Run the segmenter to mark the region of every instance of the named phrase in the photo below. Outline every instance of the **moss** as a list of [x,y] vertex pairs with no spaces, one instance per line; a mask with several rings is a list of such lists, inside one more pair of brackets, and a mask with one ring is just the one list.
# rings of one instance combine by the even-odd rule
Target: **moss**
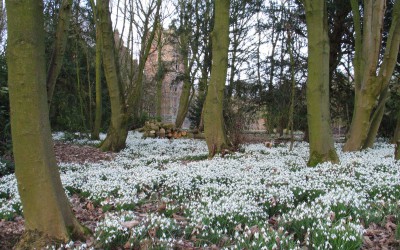
[[36,230],[27,230],[21,237],[14,249],[19,250],[38,249],[42,249],[50,245],[59,245],[63,243],[63,240],[49,237],[49,236],[42,233]]
[[91,230],[85,226],[81,225],[77,223],[77,225],[69,226],[67,226],[67,231],[70,238],[75,240],[77,239],[81,240],[85,240],[86,236],[87,236],[92,234]]
[[335,163],[339,163],[339,159],[334,149],[330,149],[327,154],[321,154],[315,151],[311,152],[310,154],[310,158],[307,164],[308,166],[313,167],[320,163],[329,161],[330,162]]

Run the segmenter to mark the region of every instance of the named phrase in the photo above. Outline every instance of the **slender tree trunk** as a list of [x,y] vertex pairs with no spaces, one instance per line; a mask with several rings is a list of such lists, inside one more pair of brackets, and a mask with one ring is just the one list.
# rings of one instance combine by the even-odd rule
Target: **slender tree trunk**
[[161,119],[162,109],[162,85],[165,74],[165,70],[164,65],[162,59],[162,50],[163,46],[162,37],[163,31],[161,23],[159,26],[158,36],[157,57],[157,63],[158,65],[157,69],[156,82],[156,116]]
[[176,129],[177,128],[181,128],[189,108],[189,101],[192,83],[191,80],[190,72],[188,48],[188,39],[187,39],[185,34],[181,36],[181,39],[183,59],[184,70],[183,81],[182,91],[180,97],[178,110],[177,115],[175,122]]
[[190,79],[185,79],[183,85],[181,94],[180,98],[178,111],[175,123],[175,127],[177,128],[181,128],[183,124],[185,118],[189,108],[191,88],[192,84],[191,85]]
[[106,77],[107,85],[110,97],[111,109],[111,121],[106,138],[101,145],[101,149],[105,151],[119,151],[124,148],[127,135],[128,127],[127,121],[128,120],[121,79],[115,49],[114,35],[112,30],[110,13],[109,10],[109,0],[100,0],[97,2],[98,8],[98,16],[100,24],[101,35],[102,53],[105,77]]
[[61,69],[63,62],[64,55],[67,42],[68,35],[72,10],[72,0],[62,0],[61,7],[59,10],[59,15],[53,51],[49,66],[47,73],[47,92],[49,107],[51,103],[57,79]]
[[220,0],[215,2],[215,19],[214,28],[212,34],[211,33],[213,46],[212,51],[212,62],[211,77],[208,89],[205,103],[204,116],[205,136],[209,152],[209,156],[212,157],[217,153],[221,153],[227,146],[227,139],[224,126],[223,111],[223,103],[226,78],[228,65],[229,32],[229,14],[230,0]]
[[395,160],[400,160],[400,141],[396,141],[395,148]]
[[[80,113],[82,125],[83,130],[86,130],[86,121],[83,108],[83,100],[81,83],[80,78],[80,69],[78,51],[78,47],[77,43],[79,42],[76,42],[75,51],[76,54],[75,61],[76,72],[77,94],[79,101]],[[79,37],[75,38],[78,39],[78,38]]]
[[390,93],[388,87],[382,91],[382,92],[379,99],[378,105],[372,117],[370,126],[366,140],[363,146],[364,150],[366,148],[372,148],[376,139],[377,134],[384,114],[385,112],[385,105]]
[[22,202],[26,232],[15,249],[40,249],[51,243],[49,240],[53,240],[65,242],[72,238],[83,237],[85,233],[84,229],[78,222],[74,216],[63,188],[57,166],[51,137],[46,88],[45,55],[43,17],[43,5],[41,1],[22,0],[18,1],[6,0],[8,23],[8,50],[7,54],[11,113],[11,121],[14,155],[19,194]]
[[[400,1],[396,1],[393,10],[392,21],[388,37],[384,56],[377,75],[380,50],[381,45],[383,21],[386,1],[378,1],[368,0],[364,1],[363,16],[363,20],[361,21],[358,2],[357,0],[351,0],[355,32],[355,48],[356,48],[354,61],[355,83],[355,102],[353,116],[349,132],[349,137],[344,146],[343,151],[354,151],[359,150],[365,145],[371,124],[371,114],[377,98],[381,92],[388,85],[396,63],[399,49],[400,39]],[[361,29],[361,22],[363,24]]]
[[98,20],[97,9],[96,5],[95,5],[93,0],[91,2],[96,21],[96,51],[95,72],[96,74],[95,79],[96,83],[95,92],[96,105],[95,112],[95,119],[93,129],[91,136],[93,140],[98,140],[101,128],[102,118],[102,84],[101,80],[102,68],[102,56],[101,49],[102,45],[101,38],[100,24]]
[[397,115],[397,119],[395,131],[391,142],[395,144],[396,142],[400,141],[400,116],[398,113]]
[[95,95],[96,103],[95,114],[95,118],[93,130],[92,135],[92,139],[99,139],[99,135],[101,127],[102,119],[102,83],[101,79],[102,69],[102,61],[101,44],[100,31],[96,31],[96,67],[96,77],[95,82],[96,80]]
[[310,148],[310,156],[308,166],[314,166],[319,163],[329,161],[335,163],[339,162],[334,146],[331,128],[329,105],[329,47],[328,28],[326,2],[319,0],[305,0],[306,19],[308,34],[308,70],[307,93],[307,106]]
[[238,50],[239,43],[237,39],[238,39],[238,34],[234,32],[233,36],[232,47],[233,45],[232,52],[232,58],[230,63],[229,72],[230,72],[229,77],[229,81],[227,98],[232,98],[233,93],[233,89],[235,88],[234,80],[236,68],[237,48]]
[[288,36],[287,43],[288,51],[290,58],[291,78],[291,95],[289,111],[289,118],[288,129],[290,129],[290,139],[291,137],[290,144],[290,149],[288,150],[292,151],[293,150],[294,140],[294,121],[295,91],[295,69],[293,52],[292,45],[292,39],[290,27],[289,26],[288,32],[287,30]]
[[179,103],[179,107],[175,123],[176,128],[181,128],[185,118],[188,112],[190,103],[194,93],[192,90],[196,72],[199,66],[194,69],[195,62],[198,61],[198,56],[201,22],[203,21],[199,14],[199,8],[200,0],[196,0],[192,5],[193,8],[187,8],[191,5],[183,1],[179,1],[180,13],[180,25],[181,29],[180,36],[180,48],[183,59],[184,70],[183,79],[183,85]]

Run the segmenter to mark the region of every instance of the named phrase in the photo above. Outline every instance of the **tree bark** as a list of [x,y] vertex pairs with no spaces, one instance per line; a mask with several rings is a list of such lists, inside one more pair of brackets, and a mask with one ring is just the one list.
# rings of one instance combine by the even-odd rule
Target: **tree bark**
[[189,108],[189,102],[191,90],[191,87],[192,85],[189,79],[188,79],[184,81],[180,98],[178,111],[175,123],[175,127],[177,128],[181,128],[183,124],[185,118]]
[[290,144],[289,151],[293,151],[294,141],[294,121],[295,93],[296,89],[295,84],[296,86],[295,79],[295,65],[293,52],[292,45],[292,34],[291,27],[288,27],[287,34],[287,47],[290,59],[291,84],[291,95],[290,99],[289,116],[288,129],[290,129]]
[[8,23],[8,49],[7,53],[10,101],[11,109],[11,121],[14,158],[16,167],[15,171],[24,214],[26,231],[16,248],[21,249],[40,249],[53,242],[48,242],[52,240],[65,242],[73,238],[83,238],[86,232],[75,218],[64,191],[56,163],[50,127],[46,89],[45,55],[44,40],[43,13],[43,5],[41,1],[24,0],[18,1],[6,0]]
[[395,160],[400,160],[400,141],[396,141],[395,150]]
[[310,155],[308,163],[309,166],[314,166],[319,163],[329,161],[335,163],[340,162],[334,147],[332,132],[330,126],[329,95],[329,45],[327,15],[326,2],[318,0],[305,0],[306,20],[308,35],[308,70],[307,93],[307,107],[310,151]]
[[97,2],[98,6],[98,16],[100,24],[102,47],[102,56],[105,75],[110,98],[111,108],[111,121],[106,138],[100,146],[103,151],[112,151],[117,152],[124,148],[128,129],[128,119],[125,102],[122,83],[117,60],[115,47],[114,36],[112,29],[111,20],[109,9],[109,0],[100,0]]
[[[189,108],[189,101],[192,83],[190,73],[191,67],[189,64],[189,48],[188,43],[187,34],[183,34],[180,36],[181,48],[184,69],[183,78],[183,82],[182,91],[180,97],[177,115],[175,122],[175,127],[177,128],[181,128]],[[188,27],[184,27],[185,30]]]
[[162,60],[162,53],[163,43],[162,39],[163,33],[162,25],[160,23],[158,32],[157,59],[157,64],[158,64],[157,68],[156,83],[156,114],[157,118],[161,118],[162,110],[162,86],[163,80],[165,76],[165,70],[164,64]]
[[47,73],[47,92],[49,107],[50,107],[55,87],[57,79],[61,69],[63,62],[64,55],[67,42],[68,35],[72,10],[72,0],[62,0],[61,7],[59,10],[59,15],[56,33],[53,52],[52,55]]
[[210,157],[212,157],[217,153],[221,153],[227,146],[227,139],[224,126],[223,111],[223,103],[226,78],[228,65],[229,32],[229,14],[230,0],[220,0],[215,2],[215,17],[214,28],[212,34],[212,62],[211,77],[206,97],[204,113],[204,121],[205,135]]
[[395,144],[396,143],[399,141],[400,141],[400,116],[398,113],[397,115],[397,119],[396,126],[393,137],[391,141],[391,142]]
[[96,56],[95,69],[96,73],[95,80],[96,81],[95,94],[96,105],[95,112],[95,119],[93,129],[91,136],[92,140],[98,140],[101,128],[102,118],[102,85],[101,81],[102,65],[102,59],[101,46],[102,48],[101,36],[100,25],[97,12],[98,12],[97,7],[94,2],[94,0],[92,0],[91,3],[94,14],[96,26]]
[[[353,61],[355,76],[355,103],[352,121],[349,132],[349,137],[344,146],[343,151],[354,151],[362,149],[366,141],[371,124],[371,114],[377,98],[380,94],[382,90],[386,88],[392,75],[397,59],[400,41],[400,1],[396,1],[393,10],[392,21],[387,41],[385,52],[381,66],[378,65],[381,45],[383,21],[385,10],[385,1],[378,1],[368,0],[364,1],[364,14],[362,22],[360,17],[358,0],[351,0],[355,32],[355,46],[356,48],[354,62]],[[375,73],[379,68],[379,74]]]
[[363,146],[363,149],[370,148],[372,148],[376,139],[378,132],[383,116],[385,112],[385,105],[390,93],[388,87],[386,87],[382,92],[379,98],[379,101],[377,106],[372,117],[370,126],[366,140]]

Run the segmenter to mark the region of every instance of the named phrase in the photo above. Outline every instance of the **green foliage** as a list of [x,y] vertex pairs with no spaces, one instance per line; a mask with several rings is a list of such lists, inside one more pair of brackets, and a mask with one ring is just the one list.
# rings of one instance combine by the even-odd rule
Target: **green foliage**
[[7,80],[8,82],[6,58],[4,51],[0,55],[0,156],[11,153],[12,144],[11,139],[10,113],[9,101],[8,90],[8,85]]
[[378,132],[378,136],[387,138],[391,138],[393,135],[396,127],[396,123],[399,118],[400,110],[400,89],[397,85],[393,85],[390,92],[390,97],[388,101],[386,103],[384,116],[383,116],[380,128]]
[[198,95],[200,96],[196,96],[194,100],[191,104],[189,108],[188,114],[188,118],[191,124],[191,127],[194,128],[199,128],[201,120],[201,116],[205,99],[205,95]]
[[[63,66],[57,80],[50,109],[50,121],[53,130],[76,132],[76,131],[85,132],[91,131],[95,114],[95,48],[94,44],[96,39],[93,15],[91,7],[84,4],[78,4],[74,3],[72,10],[74,18],[72,18],[64,57]],[[46,35],[45,39],[46,45],[46,57],[47,63],[49,63],[53,49],[55,34],[58,5],[50,1],[45,3],[45,19]],[[110,107],[107,88],[105,83],[102,86],[102,98],[103,107],[102,114],[104,127],[100,129],[105,132],[110,118]],[[104,75],[102,75],[102,82],[105,82]]]
[[0,158],[0,177],[10,174],[14,173],[15,169],[15,166],[13,162],[11,161],[5,160]]

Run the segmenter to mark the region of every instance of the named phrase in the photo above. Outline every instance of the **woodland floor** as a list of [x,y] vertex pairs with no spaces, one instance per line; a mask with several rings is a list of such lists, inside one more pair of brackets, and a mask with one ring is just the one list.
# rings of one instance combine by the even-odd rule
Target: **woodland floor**
[[[90,162],[94,163],[105,160],[107,161],[113,159],[115,155],[113,153],[103,152],[94,146],[84,145],[79,145],[59,141],[55,141],[54,147],[57,161],[59,163],[64,162],[81,164],[86,162]],[[76,216],[80,222],[91,230],[94,231],[98,221],[104,218],[103,213],[100,207],[95,208],[91,202],[87,199],[73,195],[74,196],[70,199],[73,210]],[[24,231],[24,219],[20,216],[16,216],[13,221],[0,220],[0,250],[8,250],[12,249]],[[93,245],[93,237],[86,242],[87,245]]]
[[[58,163],[72,163],[83,164],[88,162],[93,163],[104,161],[110,161],[114,159],[116,155],[112,153],[105,153],[92,146],[86,145],[78,145],[68,142],[55,141],[55,150]],[[388,215],[383,223],[372,223],[368,226],[364,226],[366,229],[363,235],[363,245],[362,249],[400,249],[400,241],[396,240],[396,220],[393,215]],[[94,232],[98,222],[104,220],[105,214],[100,206],[94,204],[86,198],[73,194],[70,198],[74,212],[79,220],[86,226]],[[16,216],[13,220],[9,221],[4,219],[0,220],[0,249],[12,249],[24,230],[24,219],[20,216]],[[156,212],[164,209],[162,204],[149,205],[148,203],[139,206],[134,210],[139,213]],[[176,249],[220,249],[216,244],[209,247],[194,247],[195,244],[188,242],[184,242],[181,246]],[[79,248],[83,243],[88,248],[92,247],[97,248],[96,243],[94,238],[90,238],[85,242],[74,242],[74,247]],[[177,220],[181,219],[179,215],[173,214],[173,217]],[[271,227],[274,227],[274,220],[269,221]],[[146,248],[146,246],[142,247],[139,248]],[[182,162],[186,164],[189,162]]]

